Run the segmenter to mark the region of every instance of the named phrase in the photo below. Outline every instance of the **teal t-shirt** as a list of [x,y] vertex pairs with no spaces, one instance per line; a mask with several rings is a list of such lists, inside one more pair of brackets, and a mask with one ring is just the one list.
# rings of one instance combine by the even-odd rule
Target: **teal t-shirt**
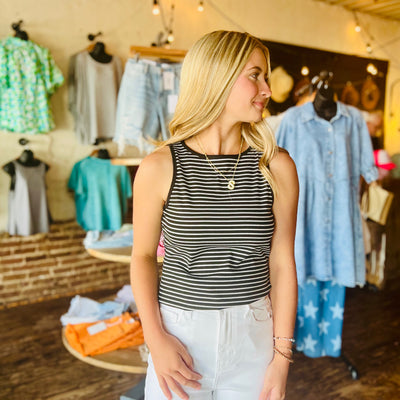
[[117,230],[122,226],[127,210],[127,201],[132,195],[131,179],[127,168],[124,166],[113,165],[109,159],[101,159],[93,157],[88,157],[76,163],[72,170],[68,184],[68,187],[75,192],[76,215],[78,223],[86,230]]
[[9,37],[0,41],[0,129],[12,132],[25,133],[31,134],[48,132],[54,128],[54,124],[50,106],[50,97],[64,81],[63,75],[55,63],[48,49],[42,47],[31,41],[27,41],[14,37]]

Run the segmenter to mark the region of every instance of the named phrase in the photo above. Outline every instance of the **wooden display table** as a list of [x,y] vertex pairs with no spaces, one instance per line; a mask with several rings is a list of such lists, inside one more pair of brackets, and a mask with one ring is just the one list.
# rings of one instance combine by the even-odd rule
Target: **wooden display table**
[[115,165],[132,166],[139,166],[143,158],[114,158],[112,159],[111,160],[111,164]]
[[[106,353],[93,356],[84,356],[70,346],[65,335],[65,327],[62,330],[62,341],[66,349],[76,358],[88,364],[98,367],[110,370],[135,374],[145,374],[147,369],[147,362],[143,361],[140,355],[139,346],[133,346],[123,349],[119,349]],[[130,263],[131,258],[132,246],[116,248],[92,249],[86,249],[89,254],[96,258],[114,262]],[[144,400],[144,378],[138,384],[126,393],[120,396],[120,400]],[[161,268],[163,257],[158,257],[157,260]]]
[[[105,260],[109,261],[126,263],[130,263],[131,260],[132,246],[125,246],[127,247],[110,248],[94,249],[86,248],[87,252],[94,257]],[[162,263],[164,257],[157,257],[158,263]]]
[[132,246],[125,246],[127,247],[109,248],[94,249],[88,248],[86,249],[89,254],[94,257],[104,260],[115,262],[130,263],[132,250]]
[[119,349],[106,353],[93,356],[84,356],[70,346],[65,336],[65,328],[62,329],[62,340],[65,347],[73,356],[86,363],[105,369],[136,374],[142,374],[146,373],[147,367],[147,362],[143,362],[140,356],[139,346],[134,346],[124,349]]

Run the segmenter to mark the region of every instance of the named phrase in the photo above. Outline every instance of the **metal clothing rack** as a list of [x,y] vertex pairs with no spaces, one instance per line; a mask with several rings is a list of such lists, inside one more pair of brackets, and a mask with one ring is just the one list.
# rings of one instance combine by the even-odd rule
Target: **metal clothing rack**
[[358,380],[359,378],[359,374],[357,369],[356,368],[346,356],[342,353],[339,358],[346,364],[347,368],[349,371],[353,380]]

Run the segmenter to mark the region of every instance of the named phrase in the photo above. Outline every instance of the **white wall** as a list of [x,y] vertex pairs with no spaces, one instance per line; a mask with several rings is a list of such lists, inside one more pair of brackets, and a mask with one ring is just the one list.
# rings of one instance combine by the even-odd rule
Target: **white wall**
[[[331,6],[312,0],[205,0],[205,10],[202,14],[197,11],[198,0],[175,0],[174,27],[175,41],[173,47],[187,49],[203,34],[215,29],[245,30],[263,39],[368,57],[365,48],[365,42],[354,30],[353,14],[337,6]],[[66,78],[69,57],[88,46],[87,34],[102,31],[108,52],[119,56],[126,62],[130,45],[150,45],[162,29],[161,18],[151,14],[153,0],[0,0],[0,39],[12,34],[11,23],[23,19],[23,28],[28,32],[30,39],[43,46],[49,48],[56,62]],[[30,136],[32,149],[36,156],[50,165],[47,178],[49,205],[52,216],[57,220],[72,219],[75,212],[73,199],[66,189],[67,180],[74,163],[90,153],[91,147],[78,144],[73,133],[73,120],[67,109],[67,87],[65,83],[56,93],[51,101],[57,129],[48,134]],[[362,22],[378,44],[384,44],[400,36],[400,23],[367,16],[359,16]],[[390,60],[386,104],[389,105],[390,85],[400,79],[400,40],[374,52],[375,57]],[[20,155],[22,149],[18,142],[20,135],[14,133],[0,132],[0,167]],[[392,118],[386,109],[386,146],[391,153],[400,152],[400,118],[397,112]],[[7,217],[7,201],[9,176],[0,170],[0,231],[6,229]],[[400,82],[395,88],[393,110],[400,109]],[[162,0],[168,20],[171,0]],[[116,147],[109,143],[109,149],[112,155],[116,154]],[[132,148],[129,155],[137,155],[136,149]]]

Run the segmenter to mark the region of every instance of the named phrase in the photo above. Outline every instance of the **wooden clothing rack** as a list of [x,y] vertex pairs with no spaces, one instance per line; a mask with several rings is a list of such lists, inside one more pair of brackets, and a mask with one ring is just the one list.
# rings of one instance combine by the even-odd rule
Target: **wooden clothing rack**
[[141,57],[148,58],[165,59],[173,61],[181,61],[185,56],[187,52],[186,50],[172,49],[167,49],[167,48],[151,46],[152,47],[138,46],[131,46],[129,56],[134,57],[138,55]]

